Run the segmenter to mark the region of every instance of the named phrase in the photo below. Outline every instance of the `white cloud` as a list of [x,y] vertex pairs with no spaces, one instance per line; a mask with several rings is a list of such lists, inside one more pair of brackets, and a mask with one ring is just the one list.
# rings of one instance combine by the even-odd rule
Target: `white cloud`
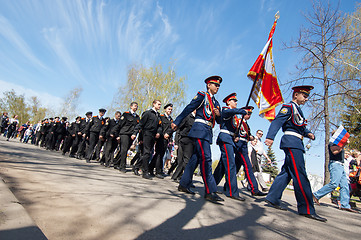
[[49,108],[53,110],[55,109],[59,109],[62,103],[63,103],[63,99],[59,97],[51,95],[51,94],[45,92],[41,92],[36,90],[23,87],[23,86],[1,80],[0,81],[0,88],[1,98],[3,92],[8,91],[14,89],[15,91],[18,95],[23,94],[24,94],[26,98],[30,98],[30,97],[34,96],[38,97],[39,100],[42,105],[43,106]]
[[29,59],[31,63],[35,65],[44,69],[46,69],[46,67],[33,53],[31,49],[28,45],[18,33],[7,19],[1,15],[0,16],[0,35],[1,35],[12,45],[28,59]]

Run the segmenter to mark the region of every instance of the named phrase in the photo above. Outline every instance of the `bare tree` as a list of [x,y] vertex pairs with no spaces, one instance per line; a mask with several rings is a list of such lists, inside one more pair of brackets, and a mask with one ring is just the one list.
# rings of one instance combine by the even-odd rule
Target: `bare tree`
[[68,117],[68,119],[74,119],[78,114],[77,109],[79,102],[80,95],[83,90],[81,87],[77,87],[79,88],[75,88],[70,91],[65,98],[60,113],[61,116]]
[[346,84],[353,79],[341,78],[342,76],[338,71],[339,65],[336,60],[340,55],[344,51],[349,47],[348,43],[355,38],[354,34],[348,34],[344,29],[346,19],[341,14],[337,5],[334,9],[329,2],[325,4],[321,1],[313,2],[313,11],[304,15],[309,26],[301,28],[297,40],[285,45],[288,48],[295,49],[302,53],[302,61],[298,66],[298,77],[286,83],[286,85],[301,84],[313,84],[315,88],[309,102],[312,110],[310,119],[311,127],[314,131],[321,131],[325,137],[325,150],[324,183],[328,183],[330,179],[328,167],[329,162],[328,141],[329,143],[331,125],[336,127],[340,118],[335,116],[337,112],[331,111],[330,101],[334,98],[341,96],[349,95],[356,90],[348,88]]

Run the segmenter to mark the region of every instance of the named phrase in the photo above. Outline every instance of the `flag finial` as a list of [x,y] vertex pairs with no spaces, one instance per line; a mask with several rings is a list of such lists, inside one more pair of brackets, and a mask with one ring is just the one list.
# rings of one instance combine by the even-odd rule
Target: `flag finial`
[[277,11],[277,13],[275,15],[275,21],[277,21],[280,17],[279,11]]

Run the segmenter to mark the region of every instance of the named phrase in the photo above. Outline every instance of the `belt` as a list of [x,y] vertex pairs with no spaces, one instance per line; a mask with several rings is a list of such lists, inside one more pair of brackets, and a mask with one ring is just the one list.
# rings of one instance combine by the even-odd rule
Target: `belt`
[[245,138],[241,137],[238,138],[240,139],[238,140],[247,142],[249,141]]
[[225,129],[222,129],[219,131],[230,135],[231,135],[232,137],[236,134],[232,132]]
[[201,119],[195,119],[195,122],[199,122],[207,125],[211,127],[212,127],[213,124],[211,122]]
[[290,135],[295,136],[302,140],[303,140],[304,137],[300,134],[292,131],[286,131],[285,130],[284,135]]

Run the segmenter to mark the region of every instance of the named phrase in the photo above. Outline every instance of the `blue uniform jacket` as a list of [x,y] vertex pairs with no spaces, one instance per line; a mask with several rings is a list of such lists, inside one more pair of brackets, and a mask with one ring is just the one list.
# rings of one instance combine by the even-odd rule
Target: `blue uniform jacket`
[[[219,128],[229,131],[233,133],[235,133],[237,128],[237,120],[235,116],[236,114],[240,114],[245,115],[247,112],[245,110],[238,108],[231,109],[228,107],[224,107],[222,108],[221,117],[221,127]],[[220,132],[217,139],[217,144],[219,144],[223,142],[231,144],[235,147],[235,145],[233,140],[233,136],[227,133],[221,132]]]
[[[302,111],[300,107],[295,102],[291,102],[283,105],[276,117],[272,122],[268,131],[266,138],[269,139],[274,139],[277,133],[281,127],[283,132],[287,131],[291,131],[299,134],[307,138],[307,133],[311,133],[306,127],[307,124]],[[282,149],[290,148],[299,149],[304,151],[304,147],[303,142],[299,137],[291,135],[283,135],[281,140],[280,147]]]
[[[196,109],[195,121],[193,125],[188,135],[189,137],[194,138],[204,139],[210,143],[212,143],[213,132],[212,131],[212,127],[203,123],[196,121],[197,119],[201,119],[210,122],[214,122],[221,123],[221,118],[213,116],[211,106],[211,104],[208,99],[209,93],[205,92],[199,91],[195,97],[192,100],[184,109],[179,116],[175,119],[174,124],[178,126],[182,121],[186,117],[193,111]],[[221,111],[220,106],[217,100],[213,96],[212,100],[212,104]]]

